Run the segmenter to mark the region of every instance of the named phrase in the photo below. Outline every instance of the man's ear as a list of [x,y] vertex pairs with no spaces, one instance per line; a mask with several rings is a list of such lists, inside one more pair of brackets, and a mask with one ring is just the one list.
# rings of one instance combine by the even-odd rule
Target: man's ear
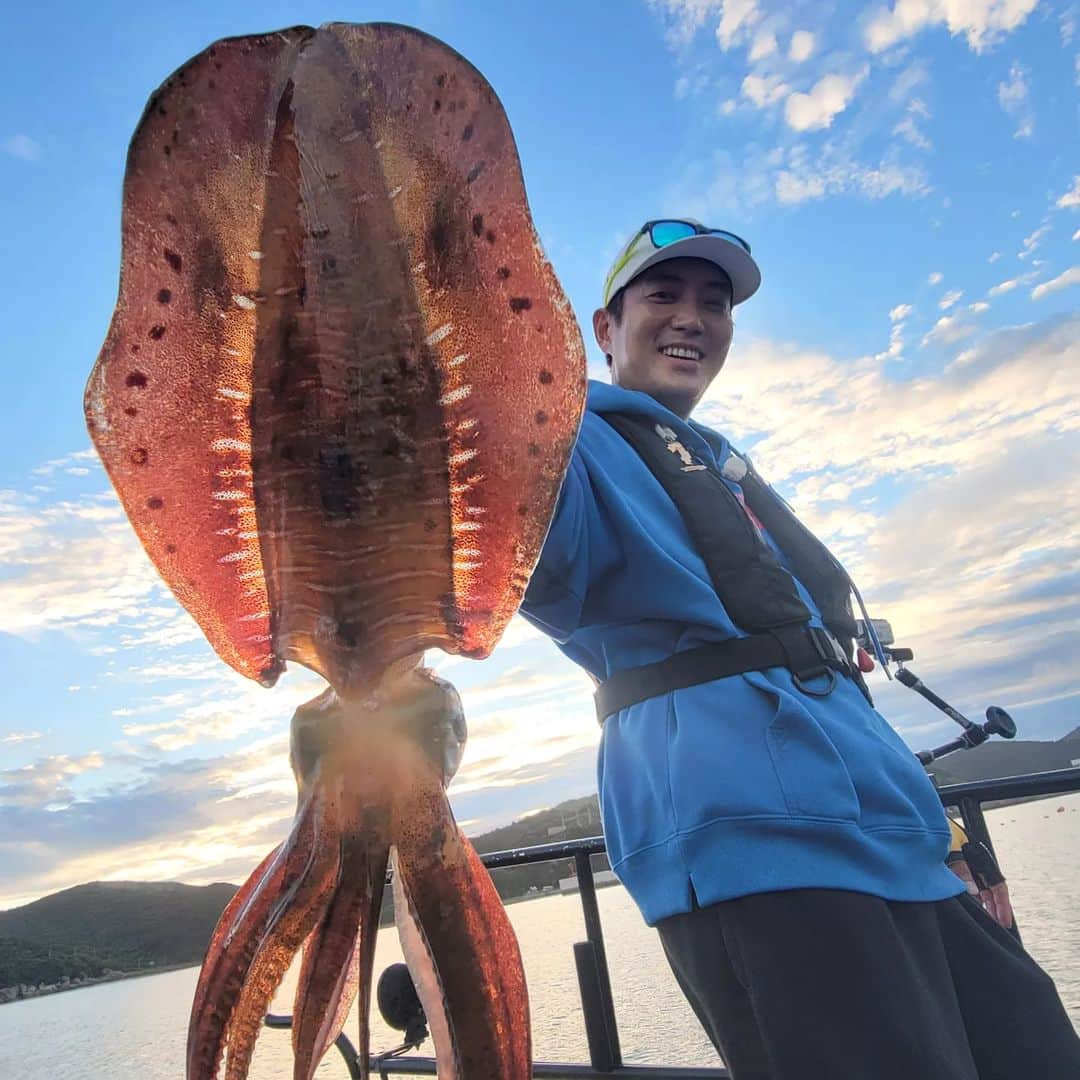
[[610,356],[612,352],[611,343],[611,317],[605,308],[598,308],[593,314],[592,318],[595,340],[605,356]]

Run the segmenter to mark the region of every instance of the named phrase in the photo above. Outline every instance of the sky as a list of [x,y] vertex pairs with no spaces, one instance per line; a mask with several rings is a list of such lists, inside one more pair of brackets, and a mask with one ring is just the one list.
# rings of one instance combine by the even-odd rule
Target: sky
[[[874,614],[891,619],[899,642],[915,649],[914,671],[974,719],[991,703],[1010,709],[1024,738],[1057,738],[1077,726],[1080,589],[1080,131],[1080,6],[1060,0],[909,0],[864,4],[759,0],[634,0],[508,5],[443,0],[319,3],[62,4],[43,0],[9,17],[0,112],[0,332],[8,409],[0,471],[0,909],[91,879],[241,880],[288,831],[296,794],[286,756],[291,711],[322,689],[317,677],[293,667],[271,692],[241,678],[219,660],[145,558],[93,452],[82,420],[82,391],[110,321],[118,282],[120,193],[126,147],[149,93],[175,68],[218,38],[305,23],[388,20],[417,26],[454,46],[485,74],[503,101],[519,146],[535,227],[585,329],[609,264],[627,236],[648,218],[690,215],[748,238],[764,273],[761,292],[739,310],[730,361],[696,413],[739,445],[849,567]],[[461,691],[472,735],[451,796],[457,817],[473,834],[595,788],[596,727],[588,681],[518,617],[487,661],[428,656]],[[946,741],[956,728],[914,694],[871,675],[878,706],[914,749]],[[606,377],[601,355],[589,339],[591,374]]]

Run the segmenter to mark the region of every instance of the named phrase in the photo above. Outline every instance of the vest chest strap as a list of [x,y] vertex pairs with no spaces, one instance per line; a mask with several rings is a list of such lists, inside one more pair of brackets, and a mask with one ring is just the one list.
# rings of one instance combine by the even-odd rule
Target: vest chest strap
[[[660,695],[733,675],[775,667],[789,668],[797,688],[813,696],[827,696],[836,684],[836,672],[849,676],[854,672],[839,643],[826,630],[798,625],[771,629],[767,632],[713,643],[676,653],[660,661],[615,672],[594,693],[598,719],[601,726],[607,718],[634,704]],[[812,686],[811,680],[827,676],[827,683],[819,688]]]

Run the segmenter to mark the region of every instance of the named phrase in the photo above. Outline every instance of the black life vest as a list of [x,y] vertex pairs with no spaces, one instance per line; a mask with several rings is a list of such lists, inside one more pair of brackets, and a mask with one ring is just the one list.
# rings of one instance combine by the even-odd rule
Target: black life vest
[[[614,674],[598,691],[597,701],[601,719],[629,703],[628,696],[637,700],[732,673],[783,664],[805,679],[814,659],[853,678],[869,700],[868,688],[853,660],[856,628],[851,599],[853,583],[839,562],[744,459],[736,455],[731,460],[745,466],[745,473],[731,477],[740,484],[747,506],[782,551],[793,572],[812,597],[832,638],[839,644],[841,657],[833,645],[810,633],[810,612],[799,594],[791,573],[783,567],[719,472],[696,457],[679,442],[675,431],[642,416],[605,413],[603,418],[630,443],[680,511],[695,547],[706,565],[715,590],[728,615],[753,641],[737,640],[679,654],[665,662]],[[695,652],[701,656],[703,677],[691,678]],[[708,664],[720,674],[709,674]]]

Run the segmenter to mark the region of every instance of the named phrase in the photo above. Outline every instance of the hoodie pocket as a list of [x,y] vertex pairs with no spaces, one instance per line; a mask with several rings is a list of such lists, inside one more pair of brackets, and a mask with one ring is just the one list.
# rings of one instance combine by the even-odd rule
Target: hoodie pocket
[[794,816],[833,819],[856,822],[860,819],[860,803],[848,769],[832,741],[817,721],[792,695],[782,692],[758,673],[746,673],[742,678],[772,701],[775,713],[767,731],[766,741],[789,813]]

